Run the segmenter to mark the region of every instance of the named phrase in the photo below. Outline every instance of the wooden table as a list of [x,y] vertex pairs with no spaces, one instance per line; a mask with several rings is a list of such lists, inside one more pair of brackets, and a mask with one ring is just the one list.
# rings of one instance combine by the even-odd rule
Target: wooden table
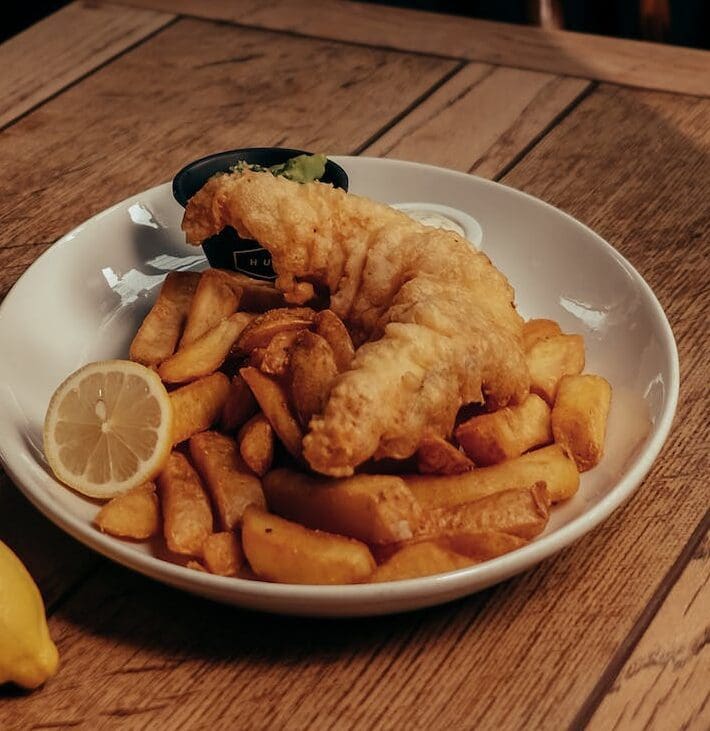
[[41,586],[63,662],[59,675],[32,695],[0,690],[0,729],[30,728],[549,729],[707,729],[710,725],[708,482],[708,260],[710,237],[710,54],[694,50],[497,24],[356,3],[288,0],[128,0],[119,3],[75,2],[0,47],[0,299],[32,261],[64,232],[115,201],[167,179],[186,161],[216,150],[245,145],[275,145],[418,160],[486,176],[536,195],[589,224],[630,259],[656,291],[671,321],[681,356],[681,399],[673,433],[650,475],[628,504],[594,532],[530,572],[468,599],[409,615],[347,622],[289,619],[247,613],[181,594],[103,560],[58,531],[24,500],[0,472],[0,537],[14,547]]

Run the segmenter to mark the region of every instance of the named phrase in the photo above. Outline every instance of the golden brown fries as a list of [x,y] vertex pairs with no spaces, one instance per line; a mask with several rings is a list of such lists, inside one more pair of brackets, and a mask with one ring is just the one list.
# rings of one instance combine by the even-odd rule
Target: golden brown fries
[[557,322],[547,319],[532,319],[525,322],[523,326],[523,347],[526,352],[530,350],[534,344],[542,340],[561,334],[560,326]]
[[554,406],[552,412],[552,428],[555,441],[567,449],[574,459],[580,472],[589,470],[599,462],[603,453],[607,421],[611,399],[611,386],[603,377],[591,375],[564,376],[560,381]]
[[315,333],[306,330],[301,332],[291,350],[290,361],[291,384],[290,385],[292,402],[303,426],[307,426],[314,414],[321,413],[335,378],[339,374],[332,349],[325,339]]
[[527,545],[527,540],[516,535],[490,530],[492,531],[448,533],[437,539],[439,543],[462,555],[470,557],[478,561],[484,561],[489,560]]
[[475,501],[451,507],[436,508],[429,512],[429,524],[424,529],[423,536],[434,537],[493,531],[510,534],[528,540],[540,534],[545,528],[549,515],[550,498],[544,482],[538,482],[530,489],[512,489],[490,495]]
[[544,400],[534,394],[530,394],[524,402],[516,406],[507,407],[495,412],[476,416],[461,424],[456,431],[456,438],[463,449],[475,464],[482,466],[492,465],[518,456],[535,447],[552,443],[552,434],[550,422],[550,409]]
[[238,429],[260,410],[251,390],[240,374],[236,374],[232,378],[227,398],[220,417],[220,426],[225,431],[234,431]]
[[213,518],[209,498],[198,475],[183,453],[172,451],[165,467],[158,477],[157,481],[163,517],[163,529],[165,541],[169,550],[175,553],[201,557],[203,543],[213,531]]
[[114,498],[104,505],[95,517],[94,522],[101,531],[114,536],[139,540],[144,540],[156,534],[160,528],[160,519],[158,501],[155,491],[155,486],[152,482],[148,482]]
[[181,387],[170,393],[173,410],[173,443],[178,444],[198,432],[203,431],[215,423],[222,413],[230,391],[229,379],[222,372],[217,372]]
[[263,413],[258,413],[242,426],[237,437],[240,453],[247,466],[257,475],[262,476],[271,468],[274,454],[274,435],[272,426]]
[[342,372],[349,369],[353,359],[355,351],[351,337],[343,322],[328,308],[317,313],[314,318],[315,332],[327,341],[331,348],[338,371]]
[[248,384],[261,409],[273,428],[276,434],[289,452],[296,458],[300,458],[302,450],[302,431],[297,421],[290,410],[286,394],[282,386],[277,382],[253,367],[248,367],[240,370],[240,374]]
[[396,476],[376,475],[356,475],[350,478],[338,479],[314,477],[287,469],[278,469],[267,474],[263,481],[263,487],[269,509],[286,518],[302,524],[309,528],[326,530],[361,540],[371,545],[392,543],[410,538],[422,527],[423,515],[420,507],[402,479]]
[[216,508],[222,530],[229,531],[238,526],[248,505],[266,506],[260,480],[248,469],[240,455],[236,442],[231,438],[214,431],[203,431],[190,438],[189,447],[190,456],[210,495]]
[[554,403],[558,384],[563,375],[575,375],[581,373],[585,364],[584,342],[582,336],[562,334],[549,337],[535,343],[527,353],[526,357],[531,379],[531,391],[542,397],[551,407]]
[[233,314],[238,308],[241,295],[241,290],[228,284],[217,270],[209,269],[202,273],[199,283],[192,299],[185,326],[180,342],[179,349],[183,348],[196,340],[219,324],[224,319]]
[[223,576],[237,576],[244,562],[244,555],[239,538],[230,530],[209,535],[203,545],[203,556],[206,568],[211,573]]
[[573,459],[560,445],[554,444],[513,459],[488,467],[476,468],[463,474],[450,476],[416,475],[404,475],[404,479],[423,508],[453,506],[469,502],[512,488],[530,488],[537,482],[544,480],[553,503],[566,499],[575,494],[579,486],[579,473]]
[[189,440],[186,453],[173,451],[155,486],[150,482],[105,504],[94,520],[100,531],[143,541],[162,530],[169,560],[211,574],[299,584],[340,584],[391,581],[456,570],[521,548],[547,527],[550,504],[573,497],[580,485],[580,471],[592,468],[602,458],[612,387],[601,376],[580,375],[586,361],[582,336],[563,334],[557,322],[532,318],[523,325],[523,346],[531,379],[531,393],[522,403],[486,413],[467,407],[458,414],[477,414],[459,424],[451,441],[433,434],[422,439],[415,454],[408,459],[366,463],[359,474],[341,480],[280,467],[276,436],[301,464],[303,435],[314,415],[322,414],[334,382],[352,367],[355,350],[349,330],[321,297],[310,300],[311,307],[290,307],[273,284],[227,270],[209,269],[202,273],[170,273],[131,345],[130,358],[155,368],[165,384],[185,384],[172,391],[174,445]]
[[286,330],[276,334],[265,348],[258,348],[251,352],[253,354],[260,350],[260,357],[258,363],[254,362],[250,365],[255,365],[264,373],[268,375],[279,376],[283,376],[287,371],[290,360],[290,350],[300,333],[298,330]]
[[463,453],[452,444],[441,437],[432,436],[423,438],[417,451],[417,469],[422,474],[452,475],[464,473],[474,468],[474,464],[470,458]]
[[243,354],[248,354],[256,348],[262,348],[267,346],[271,340],[277,333],[290,330],[300,330],[308,328],[312,325],[315,315],[315,311],[306,307],[299,308],[285,308],[271,310],[257,317],[244,329],[235,345],[235,350]]
[[330,533],[311,530],[251,506],[245,511],[242,530],[242,540],[244,552],[251,567],[260,578],[272,581],[297,584],[348,584],[366,581],[375,569],[375,562],[368,547],[359,541]]
[[165,383],[182,383],[198,379],[214,372],[222,365],[236,339],[252,318],[251,314],[238,312],[222,320],[215,326],[183,347],[176,353],[161,363],[158,368],[158,374]]
[[435,541],[420,541],[400,548],[381,564],[377,568],[370,580],[377,583],[382,582],[402,580],[452,571],[469,566],[476,563],[475,559],[459,554]]
[[166,277],[156,301],[152,308],[143,321],[130,346],[129,355],[130,359],[147,366],[156,365],[173,354],[189,309],[191,301],[200,279],[200,274],[192,272],[170,272]]

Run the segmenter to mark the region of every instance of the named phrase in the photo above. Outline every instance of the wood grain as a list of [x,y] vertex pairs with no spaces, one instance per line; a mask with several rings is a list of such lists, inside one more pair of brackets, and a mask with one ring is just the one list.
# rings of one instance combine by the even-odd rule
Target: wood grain
[[151,8],[338,40],[525,68],[646,88],[710,97],[710,54],[706,51],[564,31],[544,30],[527,26],[513,25],[343,0],[276,0],[266,3],[256,0],[119,0],[135,6]]
[[[163,182],[188,161],[217,150],[242,146],[280,144],[329,152],[349,152],[363,144],[458,66],[454,62],[249,30],[184,19],[9,127],[0,137],[0,155],[6,172],[0,183],[0,298],[4,295],[20,273],[41,251],[26,251],[25,242],[51,242],[84,219],[136,191]],[[16,247],[4,254],[3,247]]]
[[704,539],[626,664],[588,726],[589,731],[603,731],[610,729],[661,731],[668,729],[710,729],[710,612],[710,535],[706,534]]
[[74,2],[0,45],[0,100],[0,128],[143,39],[167,25],[175,16],[169,13],[87,2]]
[[573,719],[668,572],[706,508],[707,438],[707,344],[703,338],[708,300],[703,263],[707,258],[710,227],[706,212],[710,101],[599,87],[537,145],[504,180],[564,207],[608,236],[644,273],[668,310],[681,351],[684,385],[675,431],[645,483],[633,499],[600,528],[530,572],[466,600],[416,614],[349,622],[308,621],[241,612],[182,595],[114,566],[93,577],[60,606],[51,623],[64,659],[63,671],[40,694],[7,700],[0,708],[0,727],[22,717],[24,724],[94,727],[122,723],[129,726],[185,728],[238,725],[245,728],[461,728],[565,728]]
[[480,64],[468,64],[408,115],[364,150],[363,154],[429,163],[469,172],[489,178],[497,175],[552,125],[556,119],[590,87],[589,81],[524,70]]

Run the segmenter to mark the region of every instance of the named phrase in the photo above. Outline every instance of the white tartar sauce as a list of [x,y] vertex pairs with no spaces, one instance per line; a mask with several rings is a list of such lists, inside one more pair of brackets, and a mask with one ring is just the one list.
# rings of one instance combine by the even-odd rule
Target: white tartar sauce
[[477,249],[481,248],[483,233],[481,226],[475,218],[462,210],[441,204],[419,201],[421,202],[406,202],[390,204],[395,208],[405,213],[412,218],[425,225],[454,232],[468,240]]
[[457,223],[451,219],[437,212],[425,209],[408,209],[405,211],[407,215],[425,225],[435,228],[443,229],[452,231],[462,236],[466,235],[464,229]]

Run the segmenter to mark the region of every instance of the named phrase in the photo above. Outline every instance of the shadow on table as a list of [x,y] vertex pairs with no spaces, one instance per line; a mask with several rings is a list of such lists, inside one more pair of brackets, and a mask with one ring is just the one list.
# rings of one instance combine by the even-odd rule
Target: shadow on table
[[[55,617],[70,633],[89,634],[147,650],[150,657],[165,656],[167,666],[192,659],[289,664],[309,659],[321,662],[342,658],[344,653],[356,653],[361,656],[373,653],[386,642],[400,645],[421,632],[421,640],[434,639],[462,610],[471,621],[481,612],[494,589],[440,606],[409,613],[366,618],[336,619],[293,617],[244,610],[186,594],[121,568],[104,564],[79,592],[58,608]],[[126,668],[116,667],[116,673],[131,672]],[[111,586],[122,587],[114,593]]]

